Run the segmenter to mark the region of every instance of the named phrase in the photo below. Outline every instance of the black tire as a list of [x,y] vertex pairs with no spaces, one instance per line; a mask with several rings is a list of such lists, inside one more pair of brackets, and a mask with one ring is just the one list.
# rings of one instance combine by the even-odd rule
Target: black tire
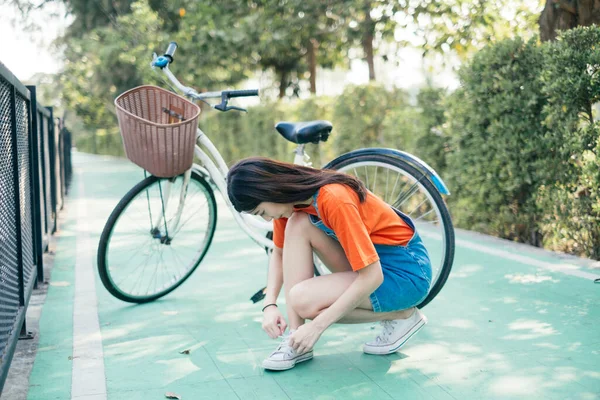
[[110,250],[110,239],[116,223],[121,215],[127,207],[136,197],[141,192],[149,188],[158,181],[166,181],[166,178],[158,178],[154,176],[149,176],[137,184],[122,198],[109,217],[101,235],[98,250],[97,262],[99,274],[102,282],[105,287],[112,295],[121,300],[133,303],[144,303],[152,301],[166,295],[174,290],[182,284],[196,269],[204,257],[211,244],[216,227],[217,215],[217,206],[212,188],[204,178],[196,172],[192,170],[190,184],[192,180],[199,184],[206,196],[207,204],[209,208],[209,222],[204,241],[204,248],[198,252],[199,256],[189,269],[188,272],[170,286],[160,292],[147,296],[133,296],[119,289],[112,279],[107,263],[107,254]]
[[[425,174],[404,160],[384,155],[372,154],[374,155],[360,155],[343,160],[335,164],[330,165],[330,168],[337,170],[356,163],[369,162],[377,162],[391,165],[402,170],[413,177],[417,181],[421,183],[425,189],[430,195],[438,209],[443,223],[445,238],[445,250],[444,259],[437,279],[433,282],[432,287],[428,295],[417,307],[421,308],[425,306],[434,299],[443,287],[447,280],[451,270],[453,262],[455,249],[455,236],[450,214],[442,197],[437,189]],[[315,274],[320,275],[318,268],[315,265]]]

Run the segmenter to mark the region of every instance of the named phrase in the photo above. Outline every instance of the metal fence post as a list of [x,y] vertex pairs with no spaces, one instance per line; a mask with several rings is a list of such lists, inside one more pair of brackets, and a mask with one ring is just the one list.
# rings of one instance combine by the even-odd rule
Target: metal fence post
[[50,112],[50,116],[48,124],[48,134],[49,152],[50,168],[48,172],[50,173],[51,199],[51,211],[53,218],[53,225],[50,232],[52,234],[56,233],[57,227],[57,201],[56,184],[57,186],[56,177],[56,153],[55,130],[55,126],[53,112],[53,107],[46,107]]
[[13,172],[13,184],[16,189],[14,192],[14,201],[17,206],[15,214],[16,237],[17,257],[19,304],[21,308],[24,304],[24,287],[23,270],[22,237],[21,222],[20,205],[19,180],[19,167],[17,142],[18,144],[17,131],[16,102],[16,89],[14,86],[11,88],[10,101],[11,127],[11,132],[13,143],[12,150]]
[[29,126],[30,130],[31,162],[31,187],[33,199],[32,204],[32,218],[34,226],[34,253],[35,257],[34,261],[37,266],[37,282],[43,282],[44,278],[44,274],[42,240],[42,230],[40,184],[39,164],[38,131],[38,119],[36,90],[36,86],[27,86],[30,92],[30,122]]

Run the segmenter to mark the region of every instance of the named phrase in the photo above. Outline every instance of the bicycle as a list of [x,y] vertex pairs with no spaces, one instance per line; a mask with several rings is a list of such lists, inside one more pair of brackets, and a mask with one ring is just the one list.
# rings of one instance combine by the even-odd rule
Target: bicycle
[[[220,192],[235,220],[244,232],[269,253],[272,248],[272,224],[252,215],[236,212],[226,194],[227,165],[217,149],[203,131],[196,126],[194,154],[201,164],[195,163],[181,175],[164,179],[151,174],[137,184],[123,197],[109,216],[100,238],[97,263],[102,283],[111,294],[124,301],[138,303],[153,301],[175,290],[196,270],[210,246],[216,228],[217,210],[214,189]],[[418,307],[423,308],[438,294],[448,278],[452,265],[455,246],[452,222],[442,196],[450,194],[445,184],[435,171],[419,158],[400,150],[381,148],[364,148],[341,155],[323,167],[354,175],[362,181],[368,189],[413,219],[430,254],[433,269],[432,286],[428,295]],[[246,111],[242,108],[228,105],[229,99],[239,97],[258,96],[258,90],[233,90],[199,93],[192,88],[182,85],[169,68],[177,47],[177,43],[171,42],[163,56],[153,55],[152,67],[160,69],[179,91],[192,101],[203,101],[215,109],[224,112],[231,110]],[[298,123],[279,122],[275,129],[286,139],[297,144],[294,154],[294,163],[311,167],[310,158],[305,151],[305,144],[326,141],[332,130],[332,124],[326,121],[311,121]],[[329,273],[326,267],[315,257],[315,276]],[[123,284],[132,275],[137,279],[131,284]],[[220,104],[210,104],[207,99],[221,99]],[[260,295],[260,291],[252,298],[256,302]]]

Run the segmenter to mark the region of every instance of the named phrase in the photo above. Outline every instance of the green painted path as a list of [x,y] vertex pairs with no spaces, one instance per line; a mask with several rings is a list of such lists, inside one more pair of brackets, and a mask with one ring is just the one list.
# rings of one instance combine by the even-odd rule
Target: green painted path
[[[572,270],[600,276],[600,270],[586,267],[586,262],[470,233],[459,233],[454,270],[443,292],[424,311],[430,323],[397,354],[382,357],[362,354],[362,342],[375,336],[379,328],[372,325],[336,325],[327,331],[315,348],[315,359],[286,372],[264,372],[259,364],[277,345],[260,330],[261,310],[248,299],[266,280],[266,255],[237,226],[221,201],[216,235],[209,253],[195,274],[181,287],[163,299],[146,305],[131,305],[115,299],[103,288],[96,271],[95,256],[99,236],[107,217],[122,195],[142,177],[141,171],[126,161],[74,153],[74,179],[66,210],[66,221],[60,229],[51,283],[40,321],[39,347],[30,381],[29,400],[69,399],[112,400],[163,399],[168,391],[185,399],[481,399],[600,399],[600,286],[585,278],[562,272]],[[103,366],[105,378],[98,393],[72,397],[72,387],[89,387],[94,377],[72,369],[78,365],[73,356],[74,300],[76,295],[75,270],[77,262],[89,262],[94,271],[100,337],[89,337],[90,344],[97,339],[103,358],[99,360],[88,354],[80,355],[88,365]],[[87,218],[85,225],[76,219],[84,205]],[[82,248],[77,244],[88,236],[90,246]],[[190,355],[179,353],[190,348]]]

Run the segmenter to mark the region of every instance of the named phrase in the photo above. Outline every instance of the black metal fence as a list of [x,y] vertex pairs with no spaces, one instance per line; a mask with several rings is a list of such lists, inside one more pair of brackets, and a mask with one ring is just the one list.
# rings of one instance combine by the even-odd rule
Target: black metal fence
[[57,209],[62,208],[64,198],[67,193],[71,175],[71,137],[60,121],[56,122],[51,108],[43,107],[37,103],[35,86],[25,86],[0,62],[0,301],[0,394],[3,387],[18,339],[26,337],[25,315],[32,291],[38,282],[43,282],[43,252],[47,251],[50,236],[57,230]]

